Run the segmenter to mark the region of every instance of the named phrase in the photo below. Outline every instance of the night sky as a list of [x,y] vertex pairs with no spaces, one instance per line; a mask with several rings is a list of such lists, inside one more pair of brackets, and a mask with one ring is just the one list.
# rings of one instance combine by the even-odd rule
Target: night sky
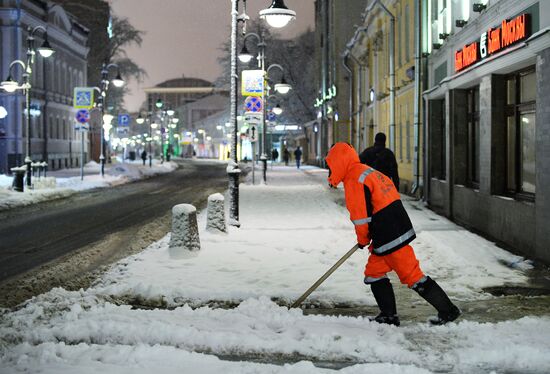
[[[145,98],[142,88],[151,87],[165,80],[182,76],[202,78],[213,81],[222,73],[217,61],[222,43],[230,38],[231,0],[110,0],[114,14],[128,18],[135,28],[146,32],[141,48],[137,47],[127,48],[127,55],[147,71],[148,76],[140,86],[135,82],[130,82],[129,86],[132,92],[126,99],[127,108],[131,111],[137,111]],[[286,5],[297,12],[297,18],[281,32],[282,36],[290,38],[314,25],[314,0],[285,0]],[[248,0],[247,11],[252,20],[258,18],[258,11],[270,5],[271,0]]]

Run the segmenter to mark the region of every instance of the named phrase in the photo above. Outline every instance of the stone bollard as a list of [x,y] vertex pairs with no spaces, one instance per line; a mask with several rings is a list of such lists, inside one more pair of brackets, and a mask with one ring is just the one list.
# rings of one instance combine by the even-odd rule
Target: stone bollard
[[209,195],[208,199],[207,216],[207,220],[206,229],[212,231],[227,232],[225,215],[224,196],[219,193]]
[[196,209],[193,205],[187,204],[180,204],[172,207],[172,230],[169,247],[170,254],[174,257],[183,257],[191,251],[196,251],[200,250],[200,243],[199,236],[196,213]]

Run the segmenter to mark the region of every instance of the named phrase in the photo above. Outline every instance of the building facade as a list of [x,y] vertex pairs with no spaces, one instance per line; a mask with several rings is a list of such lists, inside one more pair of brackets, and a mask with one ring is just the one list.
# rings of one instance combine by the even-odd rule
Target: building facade
[[329,0],[315,0],[315,42],[317,46],[316,51],[316,85],[318,89],[318,96],[313,104],[317,112],[317,118],[315,127],[312,123],[305,127],[304,135],[308,140],[303,152],[308,155],[310,163],[324,164],[324,157],[332,143],[339,141],[353,142],[353,117],[350,113],[351,109],[349,103],[351,79],[349,70],[343,64],[342,56],[349,40],[353,35],[356,25],[360,23],[365,4],[364,0],[349,0],[345,1]]
[[353,85],[351,102],[353,115],[352,124],[353,144],[359,152],[374,143],[375,133],[382,132],[387,136],[386,146],[394,152],[398,163],[401,193],[421,193],[422,186],[421,149],[421,105],[420,94],[422,87],[421,79],[414,73],[419,70],[420,63],[416,50],[420,34],[418,11],[419,1],[409,0],[394,0],[380,1],[368,0],[364,10],[362,22],[349,42],[345,53],[346,61],[350,67]]
[[[56,53],[48,59],[44,59],[37,52],[31,78],[31,127],[30,134],[26,134],[25,99],[21,89],[12,94],[0,90],[0,104],[7,109],[8,115],[0,121],[0,173],[10,173],[10,169],[23,163],[26,152],[26,143],[27,135],[31,137],[30,155],[33,161],[47,161],[50,169],[78,166],[88,159],[87,134],[74,131],[75,111],[72,107],[73,95],[73,86],[86,86],[87,72],[87,49],[88,30],[80,24],[60,6],[47,1],[37,0],[1,0],[0,5],[0,48],[2,52],[0,60],[0,75],[3,81],[7,77],[10,63],[15,60],[26,61],[26,46],[27,28],[40,26],[47,28],[49,41]],[[20,81],[22,72],[18,67],[13,70],[15,79]],[[84,160],[81,159],[81,135],[85,138]],[[35,45],[41,46],[43,34],[39,33],[35,37]]]
[[[109,2],[102,0],[54,0],[54,2],[59,4],[89,30],[90,37],[88,39],[87,44],[89,51],[87,58],[87,83],[85,86],[92,87],[96,87],[100,85],[101,79],[101,71],[103,63],[109,60],[111,51],[106,47],[109,43],[110,37],[109,32],[112,32],[112,26]],[[91,115],[90,126],[88,133],[90,153],[89,159],[98,162],[100,157],[101,131],[102,122],[101,115],[97,112],[93,111]]]
[[464,1],[460,2],[432,1],[426,3],[424,21],[431,32],[425,35],[428,58],[428,86],[423,95],[426,105],[426,149],[427,179],[425,196],[430,207],[455,221],[484,234],[497,242],[533,257],[550,261],[550,251],[547,244],[550,211],[550,114],[548,97],[550,93],[550,2],[537,0],[500,0],[496,1]]

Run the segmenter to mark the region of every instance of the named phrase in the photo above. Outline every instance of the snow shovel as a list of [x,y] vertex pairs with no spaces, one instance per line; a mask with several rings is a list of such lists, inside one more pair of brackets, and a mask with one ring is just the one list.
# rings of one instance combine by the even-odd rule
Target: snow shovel
[[299,307],[302,302],[315,290],[343,263],[360,247],[356,244],[341,258],[324,274],[320,278],[301,296],[291,305],[291,308]]

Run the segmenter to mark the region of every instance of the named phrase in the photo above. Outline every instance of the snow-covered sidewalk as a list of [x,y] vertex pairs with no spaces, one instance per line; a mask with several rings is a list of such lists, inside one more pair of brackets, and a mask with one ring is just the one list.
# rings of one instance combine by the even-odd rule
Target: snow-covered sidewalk
[[142,165],[142,161],[127,161],[122,163],[113,159],[113,164],[106,164],[105,169],[105,176],[100,175],[100,165],[92,161],[84,166],[84,177],[81,181],[80,168],[72,169],[63,169],[46,173],[49,179],[55,178],[55,187],[30,189],[25,188],[25,192],[18,192],[11,190],[13,176],[0,174],[0,211],[17,207],[69,196],[80,191],[115,186],[151,176],[171,172],[177,168],[177,162],[165,162],[161,164],[159,160],[153,160],[152,167]]
[[[119,262],[91,288],[77,292],[55,289],[28,302],[16,312],[3,311],[0,324],[0,366],[5,372],[86,373],[98,372],[109,373],[219,373],[315,373],[332,371],[313,366],[324,363],[344,367],[343,373],[515,372],[550,373],[550,317],[526,316],[499,322],[482,323],[469,317],[467,309],[459,322],[439,327],[429,327],[423,319],[405,318],[400,328],[369,322],[366,316],[334,316],[306,313],[286,306],[299,296],[355,243],[354,230],[342,202],[342,191],[325,188],[326,171],[314,168],[295,169],[278,165],[268,172],[268,185],[240,185],[240,229],[231,227],[228,234],[217,234],[205,231],[205,212],[199,215],[201,251],[187,258],[171,259],[168,249],[169,235],[139,254]],[[483,288],[508,284],[525,285],[528,279],[522,270],[528,263],[424,208],[417,202],[405,200],[418,237],[413,244],[425,272],[437,279],[459,306],[491,304],[496,298],[484,292]],[[309,308],[357,308],[375,312],[374,299],[362,282],[367,253],[359,250],[306,301]],[[433,312],[419,296],[404,287],[393,277],[399,310],[406,316]]]

